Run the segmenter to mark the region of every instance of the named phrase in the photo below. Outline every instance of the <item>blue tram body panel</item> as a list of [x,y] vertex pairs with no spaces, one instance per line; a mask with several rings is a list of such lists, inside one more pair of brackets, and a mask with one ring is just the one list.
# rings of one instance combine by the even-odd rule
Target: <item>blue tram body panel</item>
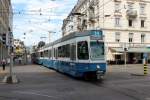
[[[46,59],[40,59],[37,61],[39,61],[41,65],[42,62],[42,65],[48,68],[51,68],[59,71],[63,73],[65,73],[71,75],[75,77],[83,77],[83,75],[87,72],[91,72],[102,71],[104,75],[106,71],[106,63],[79,63],[69,62],[61,61]],[[100,68],[97,68],[97,66],[100,66]]]

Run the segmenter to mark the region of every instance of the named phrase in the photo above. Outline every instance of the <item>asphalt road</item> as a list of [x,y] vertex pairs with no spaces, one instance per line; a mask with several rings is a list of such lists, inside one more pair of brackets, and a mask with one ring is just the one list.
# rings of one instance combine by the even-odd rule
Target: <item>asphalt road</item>
[[[49,69],[36,65],[30,65],[26,66],[18,66],[14,68],[14,72],[15,71],[17,76],[20,80],[20,84],[8,84],[0,83],[0,100],[150,100],[150,76],[136,76],[131,74],[131,71],[127,71],[130,69],[123,70],[120,66],[120,72],[118,69],[119,66],[114,66],[116,67],[111,66],[107,74],[102,82],[98,81],[99,82],[93,81],[86,81],[79,79],[75,79],[69,76],[64,75]],[[2,80],[5,75],[6,75],[7,71],[3,72],[4,71],[0,71],[0,79]]]

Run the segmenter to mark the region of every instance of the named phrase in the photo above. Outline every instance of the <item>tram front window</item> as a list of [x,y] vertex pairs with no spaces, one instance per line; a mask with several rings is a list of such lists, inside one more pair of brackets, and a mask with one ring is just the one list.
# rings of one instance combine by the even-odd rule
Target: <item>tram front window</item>
[[94,41],[96,42],[93,41],[91,43],[90,41],[91,51],[91,60],[99,60],[104,59],[104,43],[98,42]]
[[78,59],[81,60],[88,60],[89,58],[88,45],[87,41],[80,41],[82,42],[78,42]]

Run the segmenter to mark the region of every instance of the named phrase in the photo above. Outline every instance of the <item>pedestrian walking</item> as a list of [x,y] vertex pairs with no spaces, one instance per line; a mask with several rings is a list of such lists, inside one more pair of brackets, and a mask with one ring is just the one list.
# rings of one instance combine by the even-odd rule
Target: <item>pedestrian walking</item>
[[6,62],[5,58],[4,60],[3,58],[2,63],[3,70],[5,70]]

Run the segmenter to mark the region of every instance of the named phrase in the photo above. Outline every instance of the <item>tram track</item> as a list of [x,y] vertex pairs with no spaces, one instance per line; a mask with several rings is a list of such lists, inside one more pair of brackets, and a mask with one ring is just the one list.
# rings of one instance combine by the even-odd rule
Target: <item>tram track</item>
[[12,97],[2,96],[0,96],[0,100],[22,100],[17,98]]
[[[145,97],[141,98],[143,97],[136,96],[138,95],[137,92],[137,91],[130,89],[125,88],[127,89],[123,88],[125,89],[122,88],[118,89],[120,88],[115,88],[114,89],[115,85],[110,85],[109,87],[107,83],[103,83],[103,81],[93,81],[91,82],[90,83],[90,84],[95,85],[95,86],[107,89],[110,91],[117,93],[121,95],[129,97],[134,100],[144,100],[146,99],[142,99]],[[140,96],[141,96],[141,95],[140,94]]]

